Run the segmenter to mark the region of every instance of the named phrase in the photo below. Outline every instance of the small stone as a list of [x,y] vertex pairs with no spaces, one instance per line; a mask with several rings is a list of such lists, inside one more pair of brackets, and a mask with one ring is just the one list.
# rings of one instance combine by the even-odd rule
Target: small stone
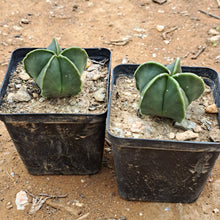
[[5,163],[5,159],[1,159],[3,160],[0,160],[0,165],[4,164]]
[[23,80],[26,81],[31,78],[30,77],[26,72],[25,72],[23,71],[19,73],[19,77]]
[[201,126],[197,125],[196,126],[194,129],[194,132],[198,133],[202,131],[202,130]]
[[22,27],[17,26],[13,26],[13,29],[17,31],[23,30],[22,29]]
[[198,133],[194,133],[193,131],[189,130],[188,130],[184,132],[178,132],[176,135],[176,139],[179,141],[184,141],[198,138],[199,137]]
[[183,119],[181,123],[175,122],[174,127],[180,128],[184,130],[194,130],[196,126],[196,123],[186,119]]
[[210,138],[215,142],[220,142],[220,129],[218,127],[214,127],[214,129],[213,127],[209,134]]
[[14,88],[15,87],[15,83],[9,83],[8,86],[10,88]]
[[175,133],[172,132],[168,134],[168,136],[170,139],[174,139],[175,137]]
[[7,101],[10,103],[14,102],[14,93],[8,93],[7,97]]
[[213,213],[219,213],[219,209],[217,208],[216,207],[213,211]]
[[164,40],[165,45],[166,44],[169,44],[171,42],[168,40]]
[[28,19],[22,18],[21,21],[22,24],[29,24],[30,22]]
[[27,195],[25,191],[21,191],[16,194],[16,198],[15,202],[17,206],[17,210],[24,210],[26,205],[28,204],[28,199]]
[[40,103],[41,101],[41,103],[45,101],[45,98],[41,97],[39,100]]
[[15,93],[13,97],[13,101],[18,102],[27,102],[31,100],[31,96],[27,92],[20,89],[19,91]]
[[218,113],[218,110],[216,104],[212,104],[212,105],[207,106],[205,110],[206,113]]
[[33,98],[37,98],[39,95],[36,93],[32,93]]
[[92,80],[96,81],[97,80],[101,78],[101,76],[99,72],[95,72],[94,74],[93,72]]
[[209,38],[208,37],[208,42],[212,42],[211,43],[220,41],[220,35],[216,35],[214,36],[213,36]]
[[[116,128],[112,128],[112,132],[116,135],[114,136],[124,137],[124,133],[123,129],[119,127],[114,127]],[[122,125],[121,124],[121,126],[122,126]]]
[[21,84],[16,84],[15,87],[16,89],[20,89],[21,88]]
[[84,204],[82,203],[77,202],[74,204],[78,207],[83,207]]
[[162,32],[165,28],[165,26],[163,25],[157,25],[156,28],[159,32]]
[[143,129],[143,124],[141,122],[137,122],[137,121],[133,123],[131,128],[131,132],[136,133],[141,133],[141,132]]
[[135,27],[133,29],[138,32],[141,33],[142,32],[146,32],[146,30],[141,28]]
[[213,29],[213,28],[209,30],[208,33],[210,35],[219,35],[220,33],[220,32],[215,29]]
[[128,61],[127,57],[126,57],[122,59],[121,63],[123,64],[127,64],[128,62]]
[[92,64],[91,60],[89,59],[87,60],[86,69],[90,67]]
[[11,202],[8,202],[6,205],[6,207],[8,210],[13,208],[13,206]]
[[94,93],[94,97],[97,101],[101,102],[105,101],[106,92],[105,88],[101,88]]

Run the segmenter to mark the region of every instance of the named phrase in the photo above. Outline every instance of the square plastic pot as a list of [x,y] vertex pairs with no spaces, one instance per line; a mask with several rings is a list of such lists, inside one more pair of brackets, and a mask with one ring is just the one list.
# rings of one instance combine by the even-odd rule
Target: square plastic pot
[[[138,65],[132,65],[126,64],[116,66],[113,70],[110,98],[108,106],[107,125],[107,131],[108,137],[112,144],[114,162],[118,188],[119,195],[126,200],[133,200],[159,202],[173,202],[190,203],[196,201],[202,191],[204,186],[219,155],[220,147],[220,142],[207,142],[175,141],[149,139],[127,138],[117,137],[112,134],[109,129],[110,121],[112,93],[113,87],[116,83],[116,79],[121,76],[127,76],[132,77]],[[211,86],[218,109],[220,106],[220,84],[218,72],[208,68],[190,67],[182,67],[183,72],[192,72],[203,77],[205,83]],[[218,113],[218,122],[220,122],[220,117]]]
[[[102,158],[104,146],[105,130],[105,124],[107,111],[100,114],[33,114],[22,113],[14,114],[8,114],[0,113],[0,119],[4,122],[7,129],[25,166],[30,174],[38,175],[49,174],[95,174],[100,170],[102,163]],[[11,73],[16,69],[16,65],[21,61],[28,52],[37,48],[19,48],[12,53],[10,61],[0,92],[0,105],[5,94]],[[85,50],[88,54],[89,58],[98,61],[108,58],[108,74],[110,73],[111,59],[111,53],[108,49],[102,48],[90,48]],[[108,85],[106,89],[108,95]]]

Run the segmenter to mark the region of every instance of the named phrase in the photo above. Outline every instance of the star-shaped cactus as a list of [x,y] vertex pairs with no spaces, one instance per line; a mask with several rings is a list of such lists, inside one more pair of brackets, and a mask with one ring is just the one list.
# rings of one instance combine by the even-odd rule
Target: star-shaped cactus
[[81,75],[85,68],[87,63],[88,56],[85,50],[77,47],[73,47],[62,50],[57,43],[56,39],[53,39],[51,43],[47,49],[37,49],[32,51],[27,54],[23,60],[24,69],[35,81],[41,90],[41,95],[48,98],[51,97],[62,97],[76,95],[81,92]]
[[139,105],[139,109],[141,114],[146,115],[155,115],[163,117],[167,117],[172,119],[180,123],[185,117],[185,111],[189,104],[194,100],[200,97],[205,90],[205,86],[203,81],[200,77],[193,73],[182,72],[180,64],[180,60],[181,59],[177,58],[174,63],[167,66],[164,66],[159,63],[155,62],[147,62],[140,65],[137,69],[134,74],[137,89],[139,90],[141,97]]

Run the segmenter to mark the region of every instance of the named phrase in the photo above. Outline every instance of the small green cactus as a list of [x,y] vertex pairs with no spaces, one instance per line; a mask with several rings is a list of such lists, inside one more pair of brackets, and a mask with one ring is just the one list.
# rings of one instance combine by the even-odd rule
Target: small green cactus
[[27,54],[23,60],[24,69],[35,81],[41,90],[41,95],[48,98],[53,97],[63,97],[67,96],[76,95],[81,92],[81,75],[86,66],[88,56],[85,50],[77,47],[73,47],[62,50],[57,43],[56,39],[53,39],[51,43],[47,49],[37,49],[32,51]]
[[178,58],[171,64],[166,67],[156,62],[147,62],[140,65],[137,69],[134,74],[137,89],[139,90],[141,97],[139,105],[140,114],[145,115],[155,115],[170,118],[180,123],[185,117],[185,111],[189,104],[194,100],[200,97],[205,90],[205,86],[203,81],[200,77],[193,73],[182,73],[180,63],[180,59]]

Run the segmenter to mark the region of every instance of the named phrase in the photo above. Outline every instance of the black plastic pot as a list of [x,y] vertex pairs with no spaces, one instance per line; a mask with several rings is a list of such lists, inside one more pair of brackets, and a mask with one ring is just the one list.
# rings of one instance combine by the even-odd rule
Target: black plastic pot
[[[96,174],[101,168],[105,134],[105,124],[107,111],[100,114],[29,114],[25,113],[21,114],[6,114],[0,113],[0,119],[4,122],[9,133],[29,173],[37,175],[48,174]],[[2,97],[5,95],[10,75],[16,68],[17,63],[22,60],[27,53],[35,48],[19,48],[13,52],[11,58],[0,92],[0,106],[2,101]],[[90,59],[98,61],[105,59],[108,59],[108,73],[110,73],[111,57],[111,53],[108,49],[102,48],[91,48],[86,50]]]
[[[107,131],[108,137],[112,144],[114,162],[117,180],[119,196],[127,200],[153,201],[160,202],[176,202],[189,203],[193,202],[198,198],[217,159],[220,151],[220,143],[210,142],[173,141],[149,139],[123,138],[115,136],[109,131],[112,95],[110,92],[110,98],[108,107],[107,124]],[[220,106],[220,80],[217,72],[209,68],[191,67],[182,67],[183,72],[193,72],[203,77],[205,82],[212,88],[218,110]],[[110,91],[116,83],[116,79],[120,76],[127,76],[132,77],[138,65],[118,65],[113,70],[112,81]],[[220,116],[218,113],[218,120],[220,123]]]

